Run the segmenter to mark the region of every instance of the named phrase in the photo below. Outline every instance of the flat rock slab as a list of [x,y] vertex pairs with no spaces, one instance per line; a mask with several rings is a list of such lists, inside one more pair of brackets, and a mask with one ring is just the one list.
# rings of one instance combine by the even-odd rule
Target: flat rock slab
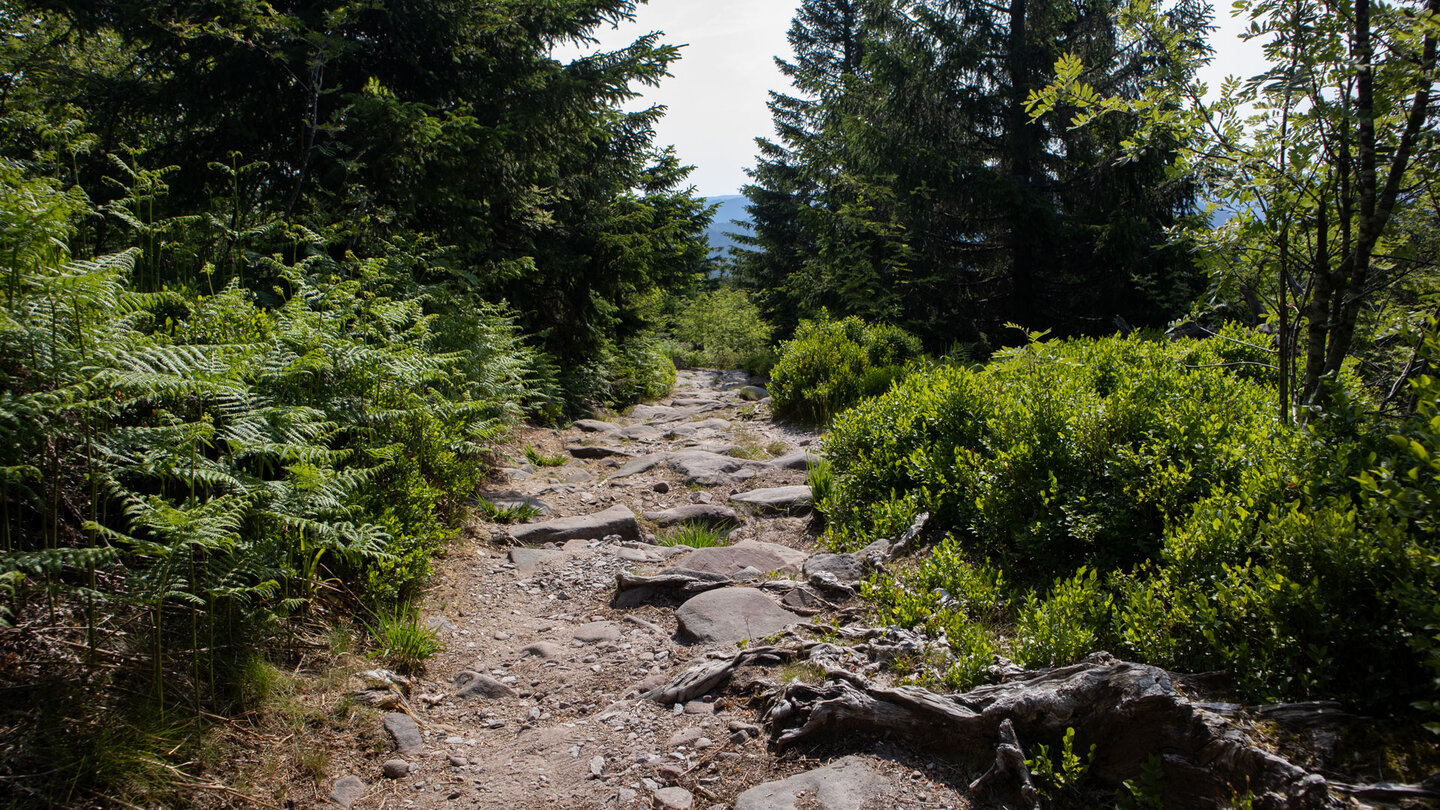
[[863,574],[862,562],[853,554],[836,554],[822,553],[811,556],[803,565],[803,573],[807,579],[814,576],[827,574],[833,575],[839,583],[849,585],[858,583]]
[[619,468],[611,477],[621,478],[647,472],[663,464],[681,476],[685,483],[706,486],[721,486],[738,484],[756,475],[759,470],[765,467],[765,463],[733,457],[703,450],[694,449],[665,454],[655,454],[638,458]]
[[620,434],[623,438],[644,441],[651,441],[661,439],[661,432],[657,429],[649,425],[641,424],[624,428]]
[[667,528],[679,525],[692,524],[718,529],[732,529],[740,526],[743,521],[739,514],[731,508],[715,504],[686,504],[659,512],[645,513],[645,519],[655,523],[659,528]]
[[664,463],[669,457],[665,454],[654,454],[637,458],[621,467],[610,477],[615,478],[623,478],[647,472]]
[[788,627],[803,621],[802,617],[784,610],[762,592],[752,588],[723,588],[701,594],[684,603],[675,613],[683,633],[699,643],[734,643],[746,639],[757,639],[776,634]]
[[792,574],[800,572],[805,561],[809,557],[806,553],[781,545],[756,541],[744,541],[733,545],[698,549],[692,552],[680,561],[680,566],[687,570],[731,576],[749,567],[764,573],[779,571]]
[[519,545],[538,545],[549,542],[561,542],[577,539],[601,539],[615,534],[624,539],[639,540],[641,535],[639,525],[633,512],[625,506],[618,505],[602,512],[586,516],[566,518],[512,528],[510,535]]
[[676,452],[668,458],[667,462],[671,469],[682,476],[685,483],[706,486],[720,486],[739,483],[754,476],[761,464],[757,462],[700,450]]
[[766,515],[798,515],[808,513],[813,507],[813,495],[810,486],[790,486],[768,489],[760,489],[731,496],[731,502],[741,505],[759,514]]
[[423,737],[414,719],[406,714],[398,712],[386,713],[382,718],[382,725],[391,738],[397,752],[406,756],[417,756],[423,754],[424,748]]
[[581,431],[589,433],[614,434],[620,434],[624,428],[620,425],[615,423],[589,419],[583,419],[574,421],[573,426]]
[[811,466],[822,461],[823,457],[815,453],[802,451],[782,456],[772,460],[769,463],[771,467],[778,469],[806,471]]
[[614,643],[619,641],[622,635],[622,627],[616,622],[601,621],[586,624],[576,628],[574,632],[574,639],[587,644],[602,643]]
[[327,798],[333,803],[343,808],[348,808],[365,795],[367,788],[365,782],[355,775],[349,775],[337,781],[332,788]]
[[628,451],[618,448],[596,445],[573,445],[567,447],[567,452],[576,459],[602,459],[612,457],[623,457],[628,458],[634,455]]
[[658,789],[653,795],[655,806],[664,810],[691,810],[694,802],[693,795],[685,789],[676,787]]
[[649,546],[642,548],[621,547],[615,550],[615,556],[624,561],[639,564],[658,564],[666,561],[677,554],[681,553],[681,549],[662,546]]
[[805,772],[783,780],[761,784],[742,793],[736,800],[735,810],[798,810],[802,797],[806,810],[859,810],[866,801],[883,793],[883,777],[871,764],[857,757],[846,757],[822,768]]
[[630,412],[630,417],[651,424],[657,424],[684,419],[695,414],[695,410],[662,406],[638,405]]
[[534,575],[543,564],[565,557],[567,552],[559,550],[517,547],[509,549],[508,558],[516,567],[517,576],[527,578]]
[[721,419],[711,419],[676,425],[668,429],[664,437],[670,439],[691,438],[705,431],[723,431],[729,428],[729,422]]

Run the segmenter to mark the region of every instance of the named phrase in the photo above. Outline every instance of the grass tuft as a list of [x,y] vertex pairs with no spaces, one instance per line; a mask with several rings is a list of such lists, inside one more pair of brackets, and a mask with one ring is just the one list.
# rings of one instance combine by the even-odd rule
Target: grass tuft
[[705,548],[729,545],[728,532],[702,525],[690,523],[685,523],[673,529],[660,538],[660,544],[666,546],[685,546],[695,548]]
[[532,445],[527,445],[524,451],[525,456],[529,463],[538,468],[557,467],[562,466],[567,462],[568,458],[564,455],[546,455],[541,451]]
[[528,503],[524,503],[511,507],[503,507],[484,499],[479,499],[478,503],[480,512],[491,522],[503,524],[525,523],[542,514],[542,510]]
[[420,626],[418,614],[413,608],[397,607],[394,611],[381,613],[377,616],[377,623],[369,628],[380,648],[371,655],[384,661],[399,673],[412,674],[423,670],[425,661],[440,651],[442,644],[436,631]]

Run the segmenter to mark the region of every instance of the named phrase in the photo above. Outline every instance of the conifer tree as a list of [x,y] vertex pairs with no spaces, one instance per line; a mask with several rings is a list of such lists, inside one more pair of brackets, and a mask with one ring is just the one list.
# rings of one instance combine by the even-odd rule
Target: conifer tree
[[[1015,0],[1002,8],[975,2],[871,0],[847,17],[834,3],[807,3],[796,17],[794,78],[800,98],[774,97],[772,109],[781,143],[764,143],[754,186],[746,190],[755,204],[756,232],[742,266],[773,314],[787,306],[806,316],[820,308],[902,324],[939,348],[956,341],[992,343],[1004,340],[1007,321],[1064,334],[1112,332],[1116,318],[1135,325],[1163,323],[1184,309],[1196,290],[1196,275],[1181,250],[1161,247],[1163,231],[1189,210],[1191,187],[1166,175],[1169,158],[1162,147],[1120,163],[1127,127],[1121,121],[1105,132],[1073,133],[1061,112],[1032,121],[1025,103],[1061,52],[1084,50],[1104,86],[1133,94],[1148,67],[1119,43],[1109,2],[1074,7],[1045,0]],[[858,59],[838,81],[823,81],[845,62],[813,44],[841,41],[833,26],[854,19]],[[798,177],[810,184],[805,197],[780,195],[781,180],[795,186]],[[778,217],[777,198],[792,208]]]

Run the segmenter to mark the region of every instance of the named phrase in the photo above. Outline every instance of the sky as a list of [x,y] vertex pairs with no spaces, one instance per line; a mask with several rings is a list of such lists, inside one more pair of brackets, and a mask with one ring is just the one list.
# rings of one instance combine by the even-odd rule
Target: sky
[[[670,67],[673,75],[656,88],[648,88],[632,108],[661,104],[669,110],[657,127],[656,144],[673,144],[682,162],[695,168],[689,179],[701,195],[709,197],[735,195],[748,180],[743,171],[754,164],[755,137],[770,137],[773,131],[767,105],[769,90],[790,90],[789,82],[780,74],[773,57],[791,55],[786,35],[799,0],[652,0],[638,8],[635,21],[596,32],[600,44],[584,49],[570,47],[556,53],[562,61],[588,51],[617,50],[649,31],[664,31],[664,42],[683,46],[681,60]],[[1218,53],[1206,80],[1214,89],[1225,74],[1252,75],[1263,65],[1257,45],[1240,43],[1236,36],[1241,24],[1228,16],[1227,3],[1218,3],[1220,29],[1212,42]]]

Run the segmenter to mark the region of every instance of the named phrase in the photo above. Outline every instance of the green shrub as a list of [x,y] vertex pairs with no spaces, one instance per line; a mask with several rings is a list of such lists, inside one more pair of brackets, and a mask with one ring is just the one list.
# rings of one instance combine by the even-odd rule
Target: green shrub
[[839,320],[825,319],[801,321],[794,338],[782,345],[779,358],[771,370],[771,391],[777,414],[812,424],[825,424],[833,416],[864,398],[880,395],[907,374],[907,365],[922,354],[919,341],[898,328],[886,325],[868,325],[855,316]]
[[617,408],[662,397],[670,392],[676,380],[676,367],[657,340],[647,337],[635,337],[607,353],[601,364],[605,378],[601,401],[607,407]]
[[673,339],[669,350],[677,365],[693,368],[702,367],[727,369],[744,368],[752,373],[765,365],[765,358],[770,349],[772,329],[744,290],[719,289],[672,302],[666,307],[674,311],[666,319],[666,331]]
[[952,648],[951,685],[971,686],[984,676],[985,656],[1003,654],[1031,668],[1069,664],[1100,648],[1179,671],[1229,670],[1246,694],[1260,700],[1345,696],[1367,706],[1392,707],[1408,699],[1432,707],[1436,695],[1437,557],[1435,501],[1440,442],[1433,380],[1415,383],[1420,412],[1389,443],[1377,444],[1365,419],[1343,406],[1304,427],[1282,424],[1275,412],[1276,393],[1236,358],[1253,357],[1255,341],[1234,330],[1223,340],[1170,344],[1134,337],[1039,344],[1008,352],[985,368],[941,368],[916,375],[837,418],[824,445],[834,476],[825,505],[830,543],[849,549],[902,530],[922,510],[945,539],[920,559],[866,585],[885,620],[945,634]]

